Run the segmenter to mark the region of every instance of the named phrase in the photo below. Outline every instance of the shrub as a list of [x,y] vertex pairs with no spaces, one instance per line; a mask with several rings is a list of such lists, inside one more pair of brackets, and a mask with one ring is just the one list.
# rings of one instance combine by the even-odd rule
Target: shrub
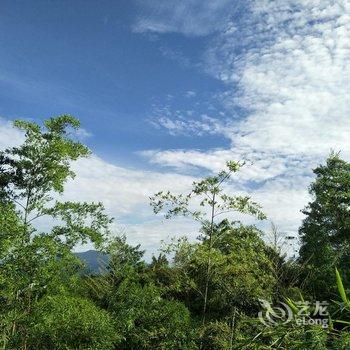
[[47,296],[36,304],[36,310],[33,317],[29,331],[29,340],[30,348],[46,350],[69,350],[103,350],[114,349],[114,343],[120,338],[116,332],[111,318],[105,311],[100,309],[88,300],[78,297],[63,295]]

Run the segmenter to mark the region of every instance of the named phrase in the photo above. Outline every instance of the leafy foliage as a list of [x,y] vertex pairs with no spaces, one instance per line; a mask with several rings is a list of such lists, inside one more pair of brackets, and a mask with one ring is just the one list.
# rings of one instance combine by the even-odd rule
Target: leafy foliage
[[[334,275],[333,271],[336,266],[341,267],[348,267],[350,262],[349,246],[350,242],[350,214],[349,210],[350,204],[350,164],[341,159],[338,155],[333,153],[327,160],[326,165],[319,166],[314,171],[316,178],[310,188],[310,192],[315,199],[302,211],[306,216],[300,229],[301,242],[300,255],[300,262],[306,265],[306,274],[309,280],[308,285],[313,288],[311,291],[319,298],[330,298],[331,294],[335,292]],[[349,271],[345,276],[346,282],[350,279]]]
[[117,342],[122,338],[116,331],[111,316],[105,311],[100,309],[90,301],[79,297],[64,295],[55,295],[53,296],[47,296],[40,300],[35,307],[35,312],[31,318],[29,329],[30,338],[29,347],[34,349],[53,350],[65,350],[69,349],[74,350],[103,350],[114,349]]
[[[264,232],[253,226],[230,220],[231,213],[252,216],[258,220],[266,219],[260,206],[248,196],[231,193],[231,178],[245,163],[228,161],[225,170],[195,182],[188,194],[157,193],[150,199],[154,212],[164,214],[166,218],[186,215],[201,224],[198,241],[190,241],[185,237],[174,239],[147,263],[140,245],[130,246],[125,235],[112,235],[109,228],[112,221],[106,214],[101,203],[70,202],[60,201],[66,182],[76,176],[70,167],[73,161],[90,154],[89,149],[74,139],[74,132],[80,125],[78,120],[68,114],[46,120],[43,126],[27,121],[16,121],[14,125],[26,134],[23,145],[0,151],[0,347],[5,350],[57,349],[136,350],[162,349],[167,350],[247,350],[298,349],[337,350],[350,348],[349,318],[350,244],[350,165],[337,154],[331,154],[327,161],[314,170],[316,177],[309,190],[314,199],[304,210],[305,218],[300,229],[301,244],[300,257],[294,261],[281,253],[275,228],[272,244],[266,243]],[[304,295],[310,300],[325,300],[330,302],[329,328],[280,322],[270,326],[257,318],[260,307],[259,299],[274,301],[284,300],[295,313],[299,312],[297,300]],[[98,274],[86,275],[82,265],[72,252],[77,245],[92,242],[100,253],[109,258]],[[39,218],[44,218],[52,224],[43,232],[36,223]]]
[[[36,311],[35,307],[47,295],[61,291],[74,289],[78,277],[79,263],[71,252],[72,248],[81,243],[92,242],[98,246],[104,241],[111,220],[105,215],[102,204],[62,202],[53,199],[54,194],[59,195],[63,193],[65,182],[75,174],[70,168],[73,161],[89,155],[89,150],[83,145],[73,140],[67,130],[79,128],[79,121],[70,116],[65,115],[45,121],[45,130],[35,123],[24,121],[16,121],[14,125],[25,133],[25,140],[22,145],[0,152],[0,207],[0,241],[1,253],[0,274],[1,292],[0,296],[3,306],[0,311],[1,325],[4,334],[3,347],[27,348],[31,338],[29,330],[30,321]],[[41,232],[34,224],[37,219],[46,216],[57,222],[49,232]]]
[[[191,192],[187,194],[174,195],[169,192],[161,192],[157,193],[149,200],[155,214],[165,210],[165,218],[169,219],[174,216],[182,215],[191,217],[202,224],[202,231],[208,241],[207,248],[205,255],[206,263],[202,266],[206,266],[206,272],[202,275],[205,282],[201,294],[203,299],[202,314],[202,324],[204,325],[206,320],[209,294],[210,280],[212,274],[213,242],[214,227],[218,217],[228,213],[237,212],[243,214],[249,214],[254,216],[261,220],[266,218],[259,205],[251,200],[249,196],[231,195],[224,193],[224,183],[230,180],[232,174],[237,172],[245,163],[230,161],[226,163],[226,169],[221,171],[214,176],[207,177],[200,181],[193,183]],[[197,202],[198,209],[192,208]],[[196,202],[194,204],[190,203],[192,199]]]

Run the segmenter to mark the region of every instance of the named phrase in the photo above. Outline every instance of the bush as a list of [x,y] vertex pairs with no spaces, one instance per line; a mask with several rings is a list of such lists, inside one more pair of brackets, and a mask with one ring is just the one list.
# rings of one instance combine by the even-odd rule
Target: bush
[[231,331],[229,326],[223,322],[211,322],[206,325],[201,331],[201,337],[200,337],[202,345],[202,350],[227,350],[231,349],[230,342],[230,335]]
[[340,350],[346,350],[350,349],[350,334],[348,333],[343,333],[334,341],[333,345],[333,349]]
[[302,350],[310,349],[321,350],[327,350],[326,344],[327,342],[327,331],[319,326],[298,326],[294,323],[282,324],[278,324],[268,327],[264,326],[258,319],[250,318],[243,315],[238,318],[235,329],[233,350],[271,350],[275,349]]
[[126,279],[119,287],[111,299],[110,310],[114,315],[118,328],[123,335],[125,340],[118,349],[153,350],[153,349],[166,350],[179,350],[192,349],[191,336],[191,323],[189,311],[181,302],[163,299],[158,288],[152,284],[143,286],[137,282],[132,282]]
[[103,350],[114,349],[115,342],[120,338],[116,333],[112,320],[106,312],[100,309],[91,302],[87,300],[77,297],[65,295],[55,295],[46,297],[36,304],[36,310],[29,331],[29,348],[46,350],[74,350]]

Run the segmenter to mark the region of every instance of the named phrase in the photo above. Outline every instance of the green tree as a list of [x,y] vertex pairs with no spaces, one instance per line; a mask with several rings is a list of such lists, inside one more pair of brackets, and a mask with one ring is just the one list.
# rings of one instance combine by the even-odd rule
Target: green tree
[[[199,326],[198,332],[201,340],[202,348],[224,348],[231,349],[233,341],[236,337],[235,322],[238,314],[245,314],[255,318],[260,308],[258,298],[273,300],[277,282],[273,269],[273,263],[270,258],[269,252],[270,248],[265,244],[262,238],[262,232],[253,226],[245,226],[238,222],[230,223],[227,219],[215,225],[212,239],[211,260],[211,271],[209,283],[207,324]],[[205,279],[207,256],[209,252],[209,240],[199,242],[189,243],[187,239],[183,238],[169,244],[164,251],[174,256],[172,265],[173,272],[167,286],[170,290],[170,294],[183,301],[195,317],[201,314],[201,309]]]
[[[44,121],[45,127],[26,121],[17,121],[13,124],[25,133],[25,141],[21,146],[7,149],[0,153],[0,239],[1,255],[0,274],[2,307],[0,311],[0,324],[5,333],[3,347],[10,346],[26,349],[30,335],[28,331],[28,323],[37,302],[47,294],[59,293],[64,288],[72,288],[77,278],[78,262],[70,251],[78,244],[90,241],[99,246],[107,235],[110,220],[104,212],[102,204],[63,202],[54,199],[63,193],[65,181],[75,176],[71,168],[71,162],[89,155],[89,150],[83,145],[75,140],[68,131],[79,128],[79,121],[70,116],[65,115]],[[45,216],[54,221],[53,227],[44,232],[39,230],[35,225],[36,220]]]
[[133,268],[137,271],[141,270],[146,266],[142,260],[145,251],[140,249],[140,245],[134,246],[127,243],[125,235],[113,237],[108,243],[106,250],[107,254],[109,254],[109,268],[113,273],[114,277],[118,275],[124,276],[123,269]]
[[[299,231],[301,240],[300,255],[300,261],[306,268],[309,289],[315,296],[325,298],[330,297],[331,290],[335,285],[334,275],[333,271],[335,266],[342,267],[349,267],[350,259],[349,249],[350,239],[350,164],[341,159],[338,154],[331,154],[327,160],[325,165],[318,166],[314,171],[316,177],[310,188],[310,193],[314,198],[303,211],[306,216]],[[348,285],[350,276],[345,274],[344,279]],[[349,271],[347,268],[345,272]]]
[[[252,201],[249,196],[236,195],[232,196],[224,193],[224,186],[230,179],[233,173],[236,173],[245,163],[231,161],[227,162],[227,169],[221,171],[216,175],[207,177],[200,181],[193,183],[192,190],[187,194],[174,195],[169,192],[159,192],[150,198],[153,209],[156,214],[166,210],[165,218],[169,218],[176,216],[187,216],[192,218],[201,223],[204,237],[208,242],[208,251],[206,264],[205,283],[203,294],[202,321],[203,325],[206,319],[210,277],[212,273],[212,255],[214,227],[219,217],[230,212],[237,212],[252,215],[261,220],[266,218],[258,204]],[[198,202],[200,207],[195,209]]]

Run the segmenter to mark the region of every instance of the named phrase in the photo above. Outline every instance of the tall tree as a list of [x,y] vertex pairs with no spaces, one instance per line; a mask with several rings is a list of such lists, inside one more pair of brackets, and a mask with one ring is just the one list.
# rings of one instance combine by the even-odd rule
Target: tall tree
[[[0,232],[1,262],[0,267],[1,299],[0,324],[5,335],[4,348],[8,344],[13,347],[26,349],[28,342],[28,321],[38,302],[45,294],[59,291],[63,285],[68,286],[76,270],[77,262],[71,252],[72,248],[78,244],[90,241],[97,245],[101,244],[108,233],[108,226],[111,221],[105,213],[102,204],[63,202],[54,199],[63,193],[66,181],[75,175],[71,168],[71,162],[89,155],[88,148],[75,140],[69,130],[79,129],[80,122],[68,114],[57,117],[46,120],[43,127],[29,121],[17,121],[13,124],[25,133],[25,141],[21,146],[10,148],[0,152]],[[35,225],[36,220],[46,215],[56,224],[44,232],[39,230]]]
[[[318,166],[314,171],[316,177],[310,188],[309,192],[313,197],[313,201],[302,211],[306,216],[299,231],[301,240],[300,257],[301,262],[307,267],[309,275],[309,284],[314,293],[318,295],[327,296],[330,286],[334,285],[334,275],[333,271],[335,266],[348,266],[350,262],[350,255],[349,251],[350,243],[350,164],[340,158],[339,154],[332,153],[327,160],[325,165]],[[348,283],[350,276],[347,276]]]
[[231,195],[224,193],[224,186],[230,179],[233,173],[236,173],[245,163],[230,161],[226,165],[226,169],[221,171],[216,175],[207,177],[202,180],[193,183],[192,190],[186,194],[175,195],[169,192],[160,192],[151,197],[151,205],[156,214],[166,210],[165,217],[169,218],[180,215],[190,217],[201,223],[204,235],[204,239],[208,240],[208,249],[205,278],[205,285],[203,295],[202,324],[205,324],[207,310],[209,286],[210,277],[212,272],[212,255],[214,227],[222,217],[222,215],[234,212],[249,214],[254,216],[261,220],[266,218],[259,205],[251,200],[249,196]]

